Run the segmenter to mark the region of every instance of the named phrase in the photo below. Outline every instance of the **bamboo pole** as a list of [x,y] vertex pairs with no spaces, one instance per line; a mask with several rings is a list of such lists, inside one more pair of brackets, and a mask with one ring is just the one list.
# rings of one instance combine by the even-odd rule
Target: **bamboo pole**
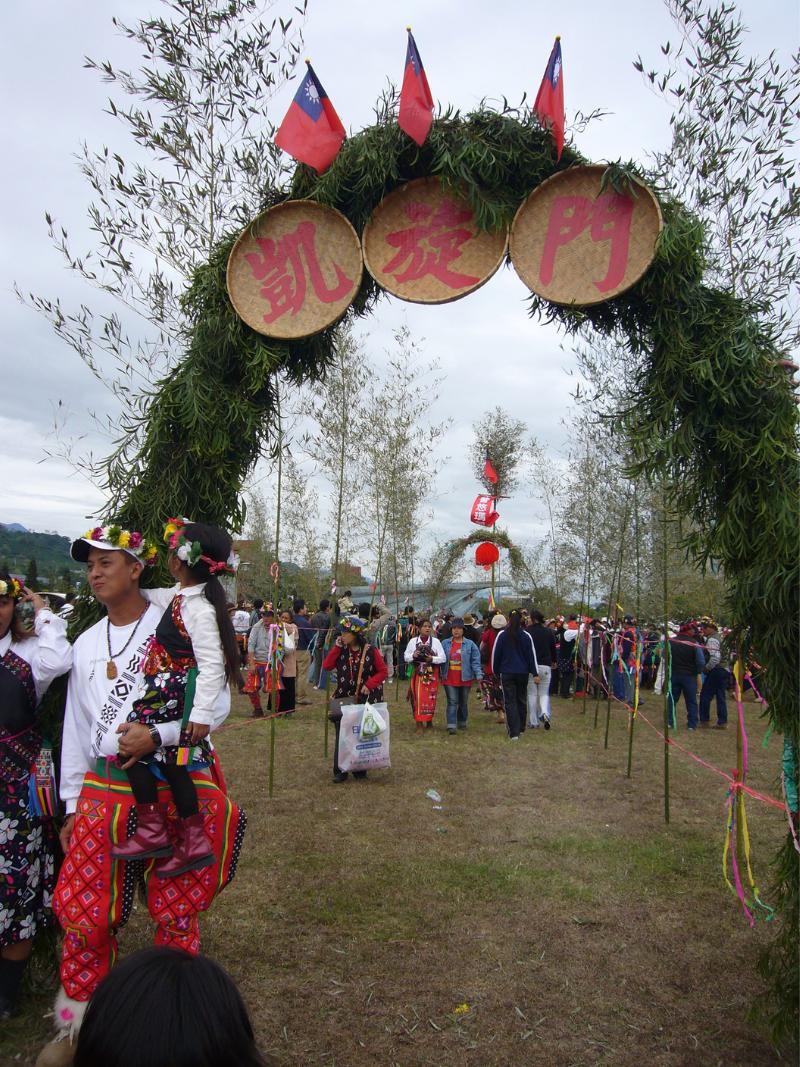
[[644,640],[641,629],[640,604],[640,553],[639,532],[638,487],[634,481],[634,525],[636,581],[636,630],[637,650],[635,662],[635,671],[634,710],[630,717],[629,724],[628,751],[626,776],[631,779],[632,769],[632,759],[635,724],[639,701],[642,664],[644,649]]
[[669,736],[670,719],[671,679],[671,652],[669,640],[668,580],[667,575],[667,517],[666,506],[663,504],[663,539],[662,552],[663,576],[664,643],[662,657],[664,665],[664,817],[667,825],[670,821]]
[[273,574],[273,607],[277,617],[279,592],[280,570],[280,531],[282,487],[282,469],[283,431],[280,401],[280,383],[276,380],[276,411],[278,427],[278,469],[276,519],[275,534],[275,568]]
[[272,799],[274,783],[274,766],[276,731],[276,716],[278,711],[279,693],[277,686],[277,647],[278,633],[276,625],[271,656],[272,662],[272,668],[270,672],[270,686],[271,694],[269,764],[268,781],[268,796]]

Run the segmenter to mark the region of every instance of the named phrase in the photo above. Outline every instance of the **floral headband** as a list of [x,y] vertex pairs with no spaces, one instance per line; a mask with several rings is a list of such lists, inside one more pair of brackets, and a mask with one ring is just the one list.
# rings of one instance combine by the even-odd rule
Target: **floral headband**
[[0,579],[0,597],[10,597],[16,600],[22,596],[24,591],[22,583],[19,580],[9,576],[9,579]]
[[189,567],[193,567],[201,561],[207,564],[210,574],[215,575],[221,573],[236,574],[239,564],[239,557],[232,549],[226,561],[216,560],[203,554],[201,543],[197,541],[191,541],[182,532],[183,528],[190,520],[183,518],[170,518],[164,530],[163,539],[170,549],[175,551],[177,557]]
[[153,565],[157,556],[157,547],[154,543],[147,541],[140,532],[127,530],[116,524],[106,526],[99,526],[89,530],[84,534],[82,539],[92,542],[100,542],[131,553],[146,565]]

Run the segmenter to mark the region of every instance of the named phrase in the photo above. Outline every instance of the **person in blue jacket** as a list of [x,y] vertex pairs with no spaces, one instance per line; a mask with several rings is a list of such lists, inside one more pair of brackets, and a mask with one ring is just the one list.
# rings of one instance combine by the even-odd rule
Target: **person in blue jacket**
[[534,682],[540,683],[539,670],[532,638],[522,625],[522,618],[518,611],[512,609],[506,628],[500,632],[493,647],[491,664],[493,673],[501,678],[507,730],[511,740],[516,741],[525,729],[527,714],[527,690],[529,676],[533,676]]
[[482,677],[482,672],[479,648],[474,642],[464,636],[464,620],[459,617],[450,621],[451,635],[442,641],[442,646],[447,659],[440,669],[447,700],[446,716],[448,734],[455,734],[457,729],[465,730],[467,726],[468,710],[468,697],[473,681],[479,681]]

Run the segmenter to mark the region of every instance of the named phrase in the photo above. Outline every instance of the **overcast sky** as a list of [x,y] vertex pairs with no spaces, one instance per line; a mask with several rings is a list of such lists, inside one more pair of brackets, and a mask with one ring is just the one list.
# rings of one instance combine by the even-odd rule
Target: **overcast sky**
[[[122,129],[101,112],[108,94],[94,73],[81,69],[85,54],[126,66],[137,63],[135,52],[115,32],[110,19],[115,13],[128,22],[157,12],[157,0],[7,0],[3,7],[0,73],[3,103],[2,240],[0,251],[3,386],[0,390],[0,520],[76,536],[87,526],[84,518],[103,506],[101,494],[62,460],[52,457],[54,420],[66,418],[68,434],[85,436],[83,445],[103,454],[109,444],[96,436],[90,415],[112,412],[109,397],[74,353],[54,336],[46,322],[16,301],[11,287],[61,298],[67,307],[94,303],[94,295],[71,277],[48,242],[43,212],[50,211],[83,248],[91,245],[85,214],[90,195],[73,159],[81,141],[127,153]],[[372,107],[388,77],[400,83],[405,53],[405,24],[412,24],[435,100],[468,110],[484,98],[514,101],[536,94],[555,34],[561,33],[567,114],[601,108],[611,113],[576,139],[577,148],[594,160],[634,159],[646,166],[648,153],[667,146],[670,112],[631,66],[637,54],[657,63],[660,43],[677,37],[661,0],[619,0],[601,7],[586,0],[558,4],[497,0],[309,0],[305,50],[347,128],[355,132],[372,121]],[[468,509],[476,490],[466,455],[471,424],[497,403],[527,423],[556,459],[566,448],[574,358],[567,338],[526,318],[526,290],[511,269],[502,269],[485,287],[456,303],[427,308],[386,297],[365,327],[371,356],[379,361],[394,328],[404,322],[442,368],[442,416],[452,415],[453,427],[439,453],[452,457],[440,475],[430,537],[459,536],[468,530]],[[783,59],[798,41],[796,0],[747,0],[740,4],[756,55],[775,48]],[[536,536],[540,517],[531,501],[523,495],[504,504],[503,517],[515,538]],[[297,85],[294,81],[275,102],[273,117],[279,122]]]

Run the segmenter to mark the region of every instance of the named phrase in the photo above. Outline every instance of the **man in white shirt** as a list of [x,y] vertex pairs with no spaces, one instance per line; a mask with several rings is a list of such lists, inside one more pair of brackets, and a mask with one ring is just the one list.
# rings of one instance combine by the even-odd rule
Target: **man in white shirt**
[[[156,924],[155,943],[196,954],[200,947],[198,917],[234,875],[246,818],[218,787],[208,768],[191,768],[206,829],[217,857],[213,865],[169,879],[155,879],[152,863],[114,861],[110,847],[129,836],[135,804],[124,768],[155,753],[161,746],[178,744],[181,722],[148,725],[128,721],[134,701],[141,693],[141,660],[164,610],[144,599],[138,586],[149,548],[140,536],[111,526],[73,542],[72,558],[87,564],[87,580],[96,599],[106,608],[107,615],[79,636],[75,644],[63,731],[60,792],[68,813],[60,836],[65,855],[54,897],[54,911],[65,933],[60,971],[62,986],[56,1004],[55,1020],[59,1033],[36,1061],[49,1067],[71,1063],[75,1037],[89,999],[116,956],[116,932],[128,919],[137,882],[144,879],[148,908]],[[229,712],[230,696],[228,689],[215,707],[211,729],[220,726]],[[163,781],[159,786],[159,802],[169,805],[171,797]]]

